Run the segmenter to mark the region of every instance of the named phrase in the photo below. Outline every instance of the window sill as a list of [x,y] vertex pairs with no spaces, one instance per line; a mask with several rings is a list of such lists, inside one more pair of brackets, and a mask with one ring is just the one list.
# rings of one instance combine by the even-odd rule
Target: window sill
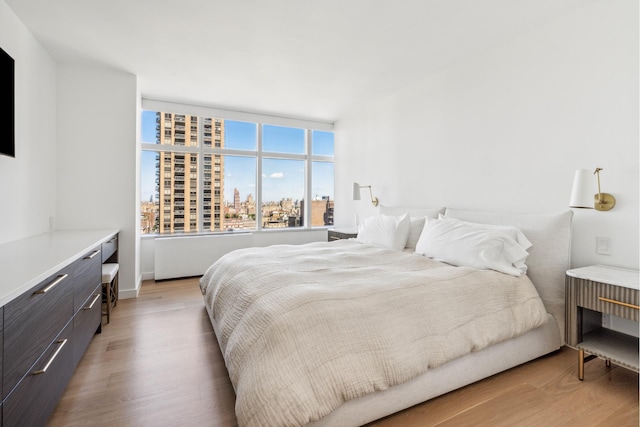
[[209,232],[187,233],[161,234],[141,234],[141,240],[183,237],[196,237],[227,236],[236,235],[259,234],[291,233],[293,233],[327,231],[329,229],[334,227],[332,226],[321,226],[323,227],[303,228],[304,227],[296,228],[281,228],[254,230],[239,230],[219,232]]

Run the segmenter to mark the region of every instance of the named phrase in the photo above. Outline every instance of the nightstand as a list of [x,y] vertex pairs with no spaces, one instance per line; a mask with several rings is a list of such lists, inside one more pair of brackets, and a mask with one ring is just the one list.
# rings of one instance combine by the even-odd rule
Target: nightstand
[[354,226],[350,228],[336,228],[328,230],[328,241],[332,241],[337,240],[353,238],[357,237],[357,230]]
[[612,363],[639,372],[639,338],[602,327],[602,314],[608,314],[639,322],[639,271],[600,265],[586,267],[566,271],[566,342],[579,350],[578,375],[580,380],[584,380],[584,363],[596,357],[604,358],[608,367]]

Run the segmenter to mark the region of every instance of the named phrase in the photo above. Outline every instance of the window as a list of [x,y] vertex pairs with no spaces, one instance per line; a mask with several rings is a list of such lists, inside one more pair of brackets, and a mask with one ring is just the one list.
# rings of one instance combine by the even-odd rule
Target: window
[[334,193],[333,166],[334,145],[333,132],[302,127],[293,127],[241,120],[235,120],[146,109],[142,112],[141,195],[141,233],[146,234],[187,233],[325,226],[333,224]]
[[263,125],[263,150],[266,152],[277,152],[281,153],[302,154],[305,152],[305,133],[304,129],[300,129],[269,125]]
[[311,210],[311,226],[321,226],[327,224],[333,224],[334,198],[334,167],[333,162],[312,162],[312,195],[311,200],[312,205]]
[[275,158],[264,158],[262,162],[262,193],[263,197],[262,210],[262,220],[263,228],[276,228],[299,227],[304,226],[303,210],[305,165],[303,160],[295,160]]
[[256,180],[257,162],[256,157],[234,156],[228,155],[219,161],[224,162],[224,198],[226,206],[225,213],[225,229],[228,230],[256,229],[257,210],[256,201]]

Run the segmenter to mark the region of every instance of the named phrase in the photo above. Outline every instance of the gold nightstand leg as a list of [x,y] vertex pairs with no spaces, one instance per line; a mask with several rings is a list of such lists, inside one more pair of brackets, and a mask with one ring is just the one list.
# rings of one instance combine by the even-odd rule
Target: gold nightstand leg
[[579,356],[578,373],[578,377],[580,381],[584,380],[584,362],[585,364],[584,357],[584,351],[583,349],[579,349]]

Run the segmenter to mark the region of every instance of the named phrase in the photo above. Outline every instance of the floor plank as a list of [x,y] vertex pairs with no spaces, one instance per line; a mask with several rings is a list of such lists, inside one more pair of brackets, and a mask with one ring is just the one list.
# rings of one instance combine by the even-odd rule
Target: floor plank
[[[161,282],[145,281],[137,299],[120,300],[111,315],[111,323],[103,326],[103,333],[95,336],[49,422],[49,427],[106,426],[237,426],[234,412],[235,396],[199,291],[197,278]],[[577,380],[577,351],[564,347],[558,352],[478,382],[370,424],[369,427],[414,426],[583,426],[638,426],[638,374],[616,366],[606,369],[602,360],[595,360],[585,364],[585,378],[583,382]]]

